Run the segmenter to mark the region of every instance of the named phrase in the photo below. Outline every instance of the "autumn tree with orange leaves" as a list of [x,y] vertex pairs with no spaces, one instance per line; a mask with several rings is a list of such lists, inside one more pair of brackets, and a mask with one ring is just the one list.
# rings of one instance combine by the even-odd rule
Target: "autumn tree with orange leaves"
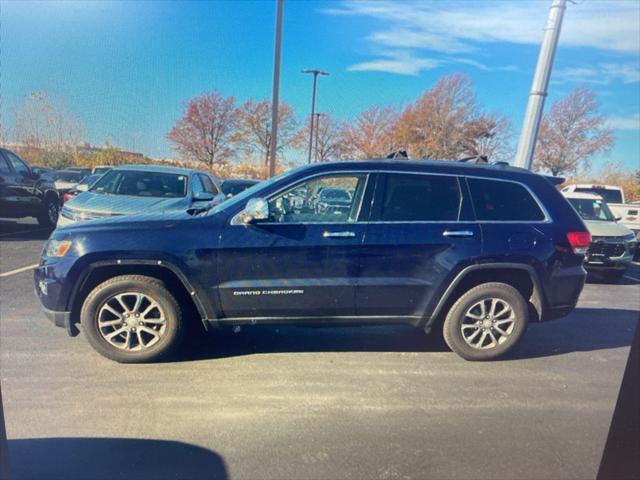
[[354,159],[361,159],[385,157],[398,146],[395,141],[395,129],[398,116],[397,110],[390,106],[373,106],[362,112],[353,122],[345,123],[342,132],[342,141],[346,155]]
[[614,139],[611,130],[605,127],[605,118],[598,114],[598,105],[595,92],[585,87],[580,87],[558,101],[554,102],[549,112],[543,116],[538,133],[534,162],[535,169],[548,170],[553,176],[572,173],[589,168],[590,160],[595,154],[609,151],[613,147]]
[[416,101],[405,108],[398,120],[395,131],[397,142],[407,149],[411,158],[454,159],[469,156],[486,155],[493,160],[508,160],[510,124],[506,118],[496,114],[481,112],[477,107],[472,83],[468,77],[460,74],[453,74],[442,77],[431,89],[424,92]]
[[203,94],[188,101],[184,108],[183,115],[166,135],[173,149],[185,160],[201,162],[212,168],[226,164],[233,151],[232,146],[238,125],[239,113],[234,97],[226,97],[216,91],[211,91]]

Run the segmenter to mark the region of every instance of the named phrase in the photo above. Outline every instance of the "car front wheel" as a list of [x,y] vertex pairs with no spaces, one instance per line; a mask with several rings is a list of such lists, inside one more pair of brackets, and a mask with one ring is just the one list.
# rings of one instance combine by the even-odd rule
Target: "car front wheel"
[[44,200],[41,212],[37,215],[37,220],[40,226],[47,228],[54,228],[57,224],[59,212],[59,205],[58,200],[50,197]]
[[504,354],[513,348],[525,332],[528,322],[528,308],[525,300],[518,290],[511,286],[503,283],[493,282],[479,285],[470,289],[455,302],[447,314],[443,327],[443,335],[448,346],[461,357],[468,360],[488,360],[496,358]]
[[81,323],[87,340],[98,353],[112,360],[123,363],[141,363],[158,361],[167,357],[178,345],[183,330],[181,310],[174,296],[168,291],[163,282],[156,278],[138,275],[124,275],[109,279],[95,287],[86,298],[81,309]]

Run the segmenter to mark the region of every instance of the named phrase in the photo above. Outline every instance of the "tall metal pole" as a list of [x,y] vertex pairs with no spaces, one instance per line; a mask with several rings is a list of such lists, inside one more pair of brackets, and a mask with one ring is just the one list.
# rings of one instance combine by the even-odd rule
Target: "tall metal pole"
[[279,80],[280,68],[281,40],[282,20],[283,0],[276,0],[277,4],[276,13],[275,43],[274,50],[274,64],[273,83],[272,106],[271,135],[269,149],[269,161],[268,176],[271,177],[275,175],[276,159],[279,98]]
[[316,95],[317,75],[329,75],[328,73],[323,71],[317,70],[303,70],[302,73],[309,74],[313,74],[312,95],[312,103],[311,108],[310,127],[309,140],[308,159],[308,163],[311,163],[311,159],[313,142],[314,118],[315,112],[315,101]]
[[554,58],[560,34],[562,22],[566,5],[566,0],[552,0],[546,25],[544,29],[542,42],[526,110],[515,159],[515,166],[531,169],[536,145],[536,141],[546,96]]
[[315,126],[315,157],[314,161],[317,163],[319,160],[318,141],[320,126],[320,117],[324,115],[323,113],[318,112],[314,114],[316,119]]

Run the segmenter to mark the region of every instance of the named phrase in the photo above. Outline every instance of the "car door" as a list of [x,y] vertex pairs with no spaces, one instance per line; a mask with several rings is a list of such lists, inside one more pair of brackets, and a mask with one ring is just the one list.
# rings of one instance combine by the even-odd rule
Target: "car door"
[[21,214],[16,210],[20,208],[19,200],[16,195],[17,182],[16,178],[17,176],[5,158],[3,153],[0,149],[0,216],[16,216]]
[[17,208],[26,213],[32,213],[37,211],[41,205],[41,200],[37,188],[37,177],[32,173],[30,168],[16,155],[8,150],[4,150],[3,153],[15,172],[14,183],[12,189]]
[[401,172],[387,172],[379,176],[371,219],[366,231],[365,241],[361,255],[361,271],[356,297],[356,314],[361,315],[379,315],[421,318],[425,313],[437,290],[461,262],[470,262],[481,254],[481,230],[473,220],[469,199],[458,176]]
[[[366,225],[362,220],[367,213],[363,207],[369,174],[359,173],[326,173],[302,180],[268,197],[269,217],[267,221],[253,224],[228,225],[222,230],[218,258],[219,290],[220,302],[226,317],[289,317],[313,319],[319,317],[349,317],[355,314],[355,289],[359,267],[359,256]],[[309,202],[318,189],[330,185],[337,188],[354,190],[350,209],[319,211]]]

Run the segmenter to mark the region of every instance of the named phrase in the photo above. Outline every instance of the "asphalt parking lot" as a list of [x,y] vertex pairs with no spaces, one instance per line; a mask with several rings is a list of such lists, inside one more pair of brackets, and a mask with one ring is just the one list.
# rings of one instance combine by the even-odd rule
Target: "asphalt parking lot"
[[0,221],[0,377],[13,478],[383,478],[595,478],[640,310],[640,267],[634,266],[619,284],[588,283],[577,308],[568,318],[530,327],[521,345],[505,360],[487,363],[466,363],[447,349],[439,339],[409,328],[391,327],[326,329],[258,327],[219,332],[170,363],[150,365],[119,365],[96,355],[82,337],[70,338],[44,320],[33,292],[31,271],[10,272],[35,264],[48,233],[30,221]]

